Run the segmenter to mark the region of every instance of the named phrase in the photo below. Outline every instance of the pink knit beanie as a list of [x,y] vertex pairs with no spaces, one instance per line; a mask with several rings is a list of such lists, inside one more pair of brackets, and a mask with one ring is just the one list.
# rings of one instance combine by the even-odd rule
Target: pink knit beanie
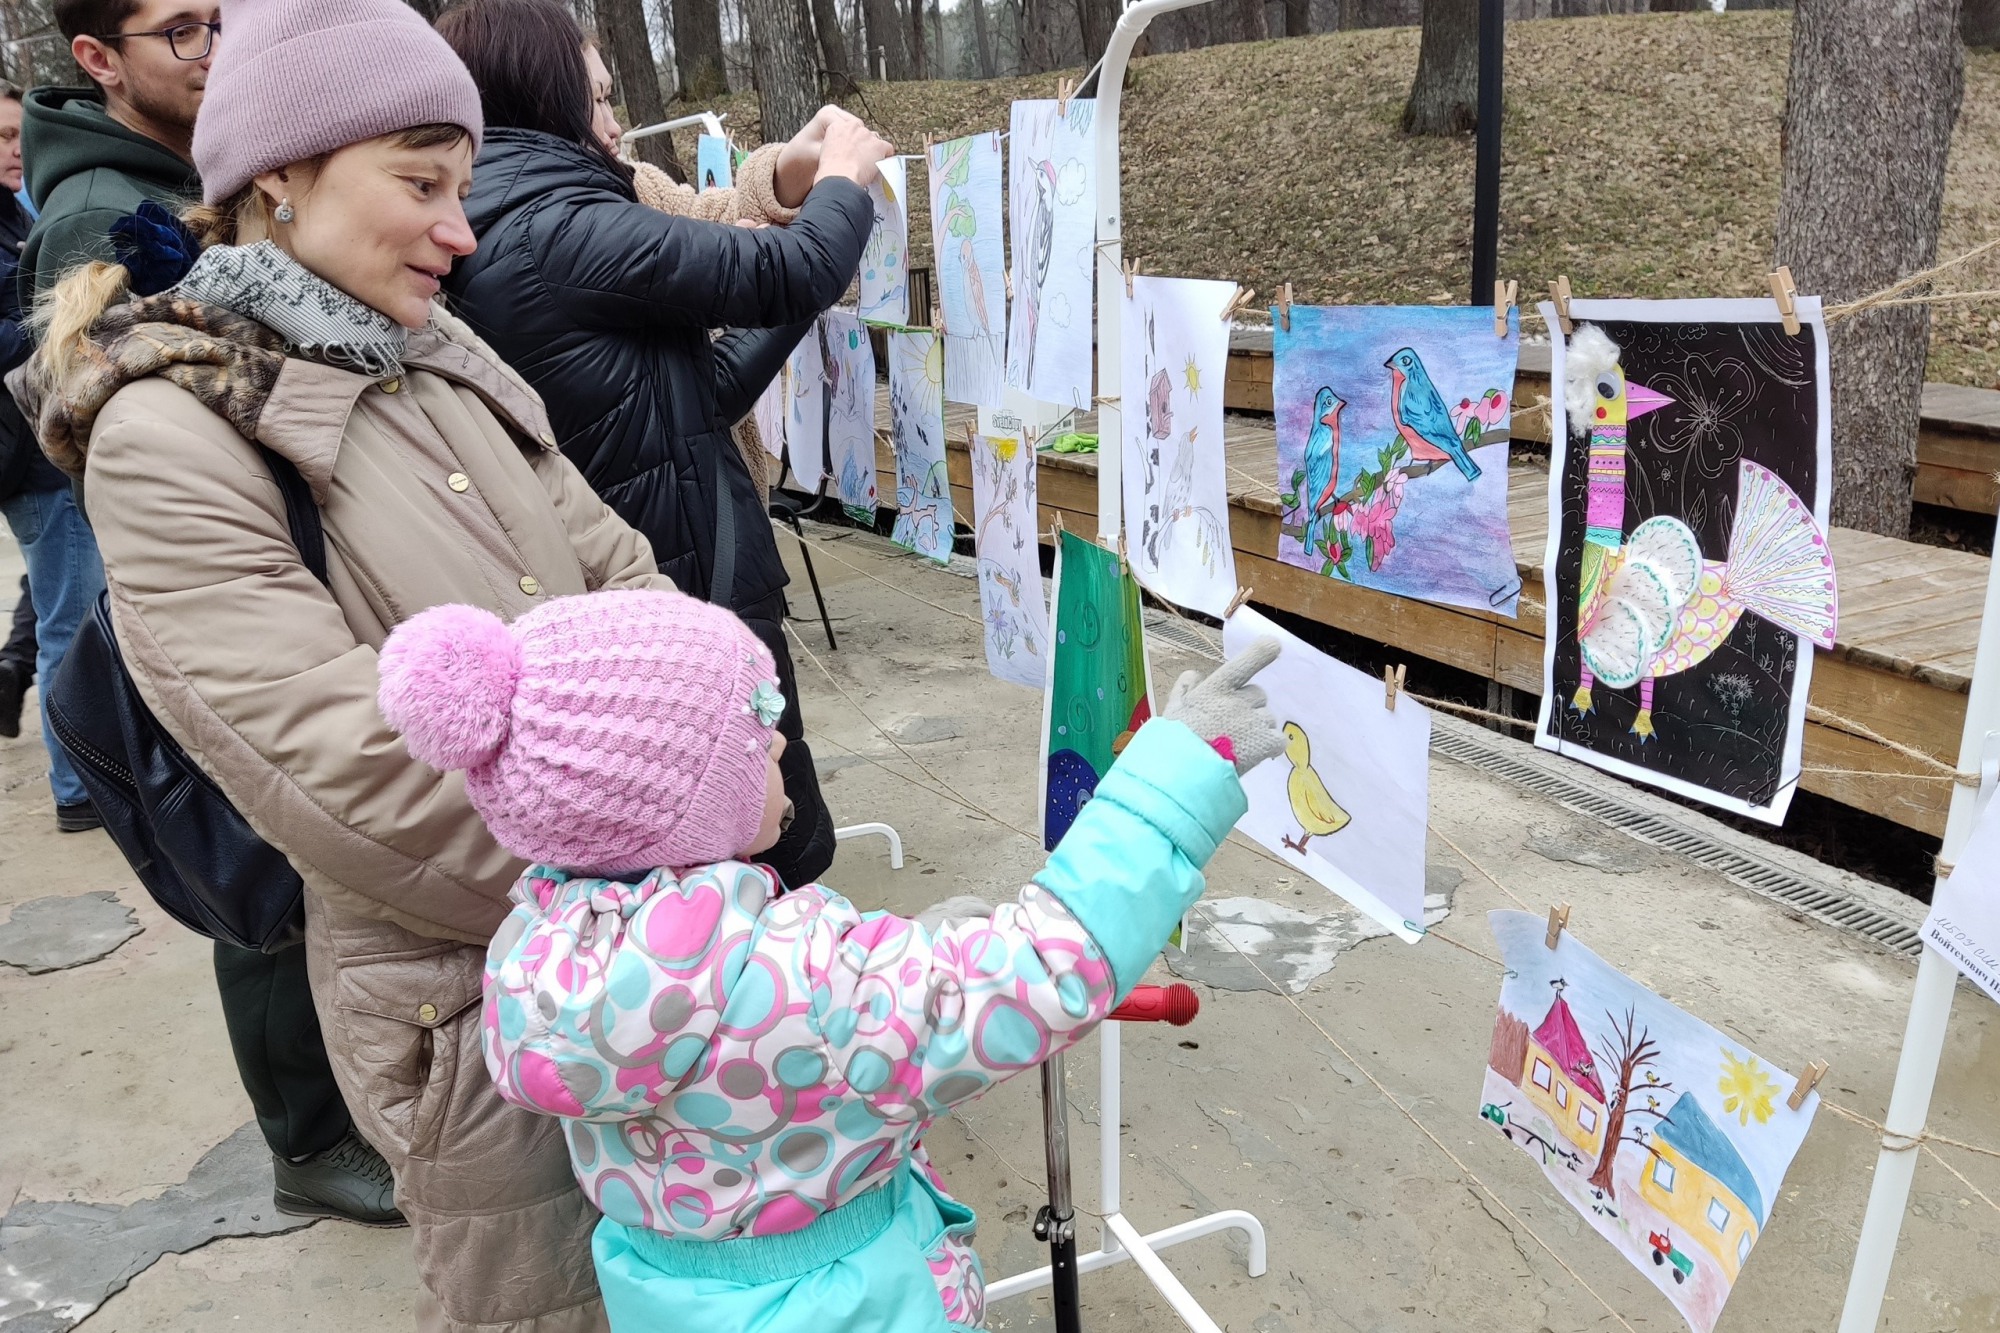
[[478,89],[459,57],[405,0],[221,0],[221,28],[193,138],[193,154],[207,204],[229,200],[260,173],[385,134],[435,123],[464,127],[477,153],[484,126]]
[[770,736],[784,705],[770,652],[732,612],[669,590],[621,590],[553,599],[508,625],[488,611],[464,605],[437,606],[412,617],[391,634],[380,652],[378,704],[416,759],[444,771],[464,769],[468,797],[498,842],[520,858],[577,873],[622,877],[664,866],[679,868],[742,856],[756,839],[764,809]]

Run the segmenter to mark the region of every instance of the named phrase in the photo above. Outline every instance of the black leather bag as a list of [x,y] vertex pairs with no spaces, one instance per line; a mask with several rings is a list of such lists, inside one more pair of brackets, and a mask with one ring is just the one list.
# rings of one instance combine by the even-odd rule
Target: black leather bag
[[[49,691],[46,707],[54,733],[84,784],[108,832],[152,897],[169,915],[200,934],[246,949],[272,953],[298,944],[303,938],[303,881],[282,853],[259,838],[222,792],[152,715],[124,666],[112,628],[107,597],[101,596],[91,616],[81,624]],[[323,584],[327,581],[324,538],[319,511],[303,478],[289,461],[263,448],[263,455],[284,496],[291,535],[305,564]]]

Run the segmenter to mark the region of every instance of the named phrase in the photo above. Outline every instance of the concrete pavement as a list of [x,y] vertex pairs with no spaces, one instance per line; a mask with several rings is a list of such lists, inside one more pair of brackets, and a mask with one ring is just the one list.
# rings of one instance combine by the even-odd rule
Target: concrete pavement
[[[1885,1104],[1914,969],[1910,960],[1749,892],[1693,860],[1634,839],[1478,767],[1433,759],[1430,876],[1436,936],[1412,947],[1360,930],[1333,898],[1247,845],[1230,842],[1212,864],[1209,897],[1226,930],[1295,996],[1274,993],[1232,947],[1211,942],[1180,965],[1204,989],[1204,1014],[1189,1030],[1135,1029],[1125,1034],[1126,1210],[1146,1230],[1227,1206],[1254,1209],[1270,1231],[1270,1272],[1249,1280],[1235,1239],[1209,1238],[1170,1252],[1170,1262],[1223,1325],[1239,1333],[1455,1329],[1580,1331],[1620,1328],[1586,1283],[1638,1331],[1682,1327],[1671,1307],[1556,1196],[1531,1163],[1475,1120],[1499,980],[1486,910],[1570,901],[1575,933],[1614,965],[1794,1071],[1816,1057],[1833,1064],[1823,1093],[1874,1118]],[[414,1279],[406,1234],[325,1223],[276,1235],[230,1236],[272,1222],[249,1117],[227,1050],[204,943],[158,913],[102,835],[56,835],[34,733],[0,745],[0,914],[37,899],[112,891],[144,929],[99,960],[37,975],[0,965],[0,1207],[21,1198],[0,1228],[0,1333],[60,1330],[86,1314],[90,1330],[408,1329]],[[1007,893],[1040,864],[1032,829],[1040,695],[990,679],[980,651],[976,584],[861,535],[809,527],[841,649],[830,653],[816,621],[796,621],[798,678],[827,797],[842,822],[886,818],[902,830],[909,861],[892,874],[878,839],[845,843],[828,881],[865,905],[913,910],[950,893]],[[1718,1328],[1724,1331],[1830,1329],[1836,1321],[1876,1145],[1865,1127],[1822,1113]],[[1901,1333],[2000,1328],[2000,1212],[1973,1191],[2000,1202],[2000,1161],[1949,1154],[1973,1188],[1923,1161],[1883,1327]],[[931,1134],[933,1156],[956,1192],[978,1208],[989,1277],[1042,1262],[1027,1226],[1041,1198],[1039,1095],[1032,1077],[1004,1086]],[[1966,989],[1958,1000],[1932,1126],[1955,1138],[2000,1146],[2000,1052],[1991,1005]],[[1128,1265],[1084,1278],[1086,1326],[1094,1330],[1177,1328],[1167,1307]],[[1775,865],[1914,919],[1916,908],[1654,798],[1619,787],[1621,798],[1722,844],[1766,853]],[[1096,1043],[1070,1060],[1079,1204],[1095,1207]],[[148,1245],[172,1250],[106,1300],[85,1290],[118,1277],[109,1249],[146,1257],[121,1224],[154,1196]],[[1035,1296],[993,1306],[994,1328],[1047,1327],[1045,1300]],[[1153,646],[1156,685],[1201,660],[1159,636]],[[1484,731],[1478,741],[1529,763],[1560,764]],[[31,1206],[31,1200],[106,1204],[86,1219]],[[1438,1147],[1441,1142],[1516,1216],[1513,1220]],[[18,554],[0,546],[0,587],[11,587]],[[77,1226],[53,1260],[44,1227]],[[811,607],[801,569],[795,609]]]

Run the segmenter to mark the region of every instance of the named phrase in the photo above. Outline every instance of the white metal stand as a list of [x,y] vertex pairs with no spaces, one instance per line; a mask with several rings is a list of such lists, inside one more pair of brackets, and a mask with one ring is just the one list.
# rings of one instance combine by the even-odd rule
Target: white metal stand
[[705,111],[629,131],[622,135],[620,141],[621,148],[627,149],[636,141],[678,129],[699,126],[708,134],[717,137],[724,137],[723,117],[711,112]]
[[[1100,314],[1097,326],[1099,538],[1115,544],[1121,529],[1122,483],[1119,406],[1122,393],[1120,320],[1101,313],[1116,308],[1109,294],[1123,290],[1119,135],[1123,79],[1134,44],[1154,17],[1210,0],[1138,0],[1125,6],[1102,59],[1097,87],[1094,126],[1098,209],[1096,284]],[[1195,1333],[1222,1332],[1159,1257],[1157,1251],[1217,1232],[1240,1231],[1248,1243],[1248,1274],[1256,1278],[1266,1271],[1266,1237],[1260,1220],[1245,1210],[1226,1210],[1143,1235],[1121,1212],[1121,1024],[1110,1021],[1100,1026],[1100,1177],[1104,1232],[1100,1250],[1079,1257],[1078,1273],[1088,1273],[1128,1260],[1133,1262]],[[1043,1267],[988,1285],[987,1300],[998,1301],[1049,1285],[1051,1269]]]
[[903,869],[904,861],[902,842],[896,830],[885,822],[867,822],[859,824],[835,828],[836,841],[868,836],[882,836],[888,843],[892,870]]
[[[1926,946],[1921,957],[1897,1073],[1884,1119],[1885,1129],[1838,1333],[1875,1333],[1917,1163],[1916,1144],[1925,1128],[1958,974],[1941,954]],[[1940,856],[1945,863],[1955,862],[1993,785],[1986,757],[2000,731],[2000,555],[1995,556],[1989,576],[1958,761],[1960,773],[1981,772],[1980,788],[1955,782]]]

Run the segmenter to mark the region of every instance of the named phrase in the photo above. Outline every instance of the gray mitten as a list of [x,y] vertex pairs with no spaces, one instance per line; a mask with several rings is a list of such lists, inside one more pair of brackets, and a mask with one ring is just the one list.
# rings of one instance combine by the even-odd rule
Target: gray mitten
[[955,921],[990,918],[994,910],[992,904],[975,895],[959,895],[939,902],[916,914],[911,919],[924,927],[928,934],[935,937],[943,927]]
[[1276,638],[1267,637],[1256,640],[1242,653],[1204,678],[1194,671],[1183,674],[1172,691],[1161,716],[1182,722],[1206,742],[1227,741],[1225,756],[1231,759],[1240,775],[1285,751],[1285,739],[1269,712],[1264,689],[1248,682],[1278,658],[1282,647]]

